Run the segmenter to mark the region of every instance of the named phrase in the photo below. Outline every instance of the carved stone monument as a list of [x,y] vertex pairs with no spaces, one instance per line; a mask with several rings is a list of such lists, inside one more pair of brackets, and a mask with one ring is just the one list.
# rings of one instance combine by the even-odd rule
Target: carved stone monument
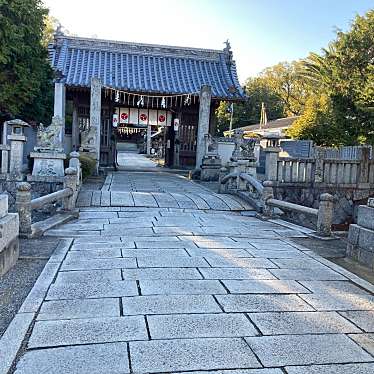
[[218,153],[218,144],[217,140],[213,138],[210,134],[205,134],[205,153],[202,160],[201,169],[201,177],[200,177],[202,181],[218,181],[219,177],[220,170],[222,166],[222,162],[220,157]]
[[61,139],[61,133],[63,130],[63,124],[61,118],[58,116],[54,116],[50,125],[46,126],[40,123],[37,134],[37,144],[34,148],[34,152],[31,152],[30,155],[34,160],[32,175],[32,179],[43,179],[53,177],[64,177],[64,160],[67,156],[63,152],[63,145]]
[[23,154],[24,144],[27,140],[27,139],[24,133],[24,128],[29,126],[29,124],[19,119],[15,119],[6,122],[5,129],[8,124],[12,128],[11,134],[7,136],[10,141],[10,158],[9,175],[12,180],[23,180]]

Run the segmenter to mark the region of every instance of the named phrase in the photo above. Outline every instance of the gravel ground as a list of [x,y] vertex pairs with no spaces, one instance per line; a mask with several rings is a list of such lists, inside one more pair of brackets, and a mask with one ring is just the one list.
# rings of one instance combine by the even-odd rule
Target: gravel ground
[[59,240],[55,238],[50,238],[44,237],[40,239],[20,239],[20,257],[15,266],[6,274],[0,278],[0,337],[2,336],[14,316],[17,312],[30,291],[39,275],[43,269],[51,254],[57,246]]

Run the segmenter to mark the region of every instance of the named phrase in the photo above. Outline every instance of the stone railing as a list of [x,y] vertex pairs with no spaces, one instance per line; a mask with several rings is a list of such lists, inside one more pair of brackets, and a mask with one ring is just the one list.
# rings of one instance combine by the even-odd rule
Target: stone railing
[[34,232],[32,221],[32,210],[39,209],[48,204],[62,201],[62,211],[66,212],[70,212],[74,211],[78,192],[78,175],[79,168],[68,167],[70,168],[65,169],[65,173],[63,189],[50,194],[33,199],[31,197],[31,185],[27,182],[22,182],[18,183],[16,197],[16,207],[19,215],[20,229],[20,236],[25,237],[32,237]]
[[362,187],[374,187],[374,160],[370,158],[370,148],[361,147],[358,159],[350,159],[326,158],[326,153],[323,148],[317,147],[315,152],[315,156],[311,158],[301,158],[279,157],[280,148],[276,146],[274,147],[265,148],[266,159],[265,164],[265,179],[280,183],[322,184],[328,186],[333,186],[357,188]]
[[223,168],[220,180],[219,193],[234,193],[246,200],[260,213],[265,217],[269,218],[274,217],[274,208],[278,208],[282,210],[291,211],[313,216],[317,218],[316,231],[318,236],[326,237],[331,235],[331,229],[333,214],[333,196],[327,193],[320,194],[320,201],[318,209],[308,207],[280,200],[274,198],[273,188],[274,182],[270,181],[266,181],[261,184],[254,176],[241,172],[232,172],[228,174],[224,174],[227,169]]
[[287,211],[292,211],[294,212],[312,216],[317,218],[316,229],[317,235],[323,237],[327,237],[331,235],[331,230],[333,215],[334,200],[333,196],[327,193],[320,194],[319,204],[319,208],[317,209],[296,204],[280,200],[274,198],[273,191],[273,182],[269,181],[265,181],[263,184],[263,191],[262,198],[264,205],[263,212],[265,216],[272,217],[274,216],[274,208],[276,208]]

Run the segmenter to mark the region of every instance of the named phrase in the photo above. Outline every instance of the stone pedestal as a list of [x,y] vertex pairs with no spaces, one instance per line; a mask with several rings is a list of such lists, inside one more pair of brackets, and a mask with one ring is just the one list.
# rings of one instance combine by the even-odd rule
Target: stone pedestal
[[64,177],[64,160],[66,159],[66,155],[64,153],[50,152],[31,152],[30,155],[34,160],[32,175],[34,177]]
[[347,251],[347,256],[351,257],[353,258],[374,270],[374,198],[369,198],[367,206],[362,205],[358,207],[358,213],[357,224],[350,225],[349,229]]
[[19,254],[19,244],[18,240],[19,224],[18,213],[8,213],[8,195],[0,195],[0,277],[6,273],[16,262],[18,258]]
[[219,156],[204,156],[202,161],[201,168],[201,175],[200,177],[202,181],[218,181],[219,179],[220,170],[222,166],[222,164],[221,160]]

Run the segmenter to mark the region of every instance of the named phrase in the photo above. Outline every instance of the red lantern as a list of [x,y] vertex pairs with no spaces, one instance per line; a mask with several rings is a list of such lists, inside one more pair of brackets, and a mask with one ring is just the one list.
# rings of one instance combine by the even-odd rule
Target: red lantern
[[165,122],[166,118],[164,115],[160,115],[159,118],[159,122]]
[[143,113],[140,115],[140,120],[142,121],[146,121],[147,119],[147,115]]
[[123,120],[127,120],[128,116],[128,114],[124,112],[122,112],[121,115],[121,119]]

